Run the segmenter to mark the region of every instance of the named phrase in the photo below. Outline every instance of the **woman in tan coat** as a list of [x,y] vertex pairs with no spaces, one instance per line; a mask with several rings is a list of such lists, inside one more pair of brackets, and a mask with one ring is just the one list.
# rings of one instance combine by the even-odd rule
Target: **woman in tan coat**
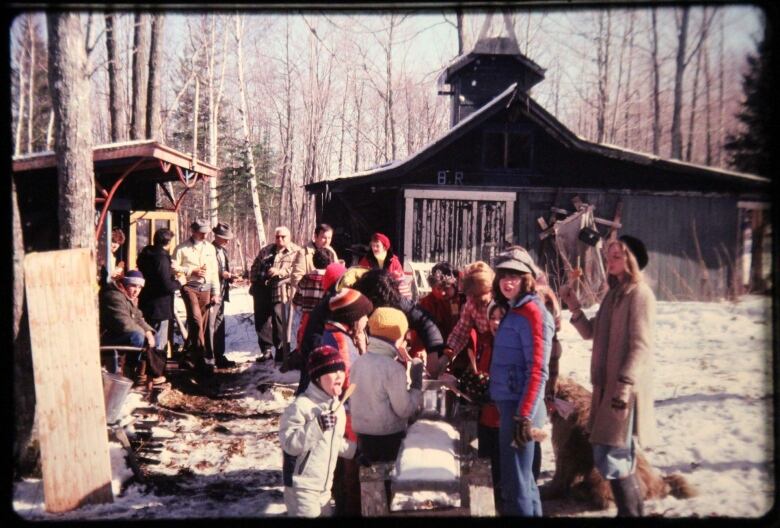
[[591,379],[593,387],[591,412],[588,424],[595,466],[611,486],[618,510],[618,516],[641,516],[643,512],[641,492],[635,474],[636,444],[649,445],[655,441],[655,425],[652,390],[652,351],[655,299],[653,292],[643,279],[641,271],[647,264],[648,256],[644,244],[634,237],[624,236],[608,243],[606,252],[609,289],[593,319],[588,319],[582,311],[575,292],[566,285],[561,287],[560,296],[572,312],[571,322],[584,339],[593,339],[593,350],[591,362]]

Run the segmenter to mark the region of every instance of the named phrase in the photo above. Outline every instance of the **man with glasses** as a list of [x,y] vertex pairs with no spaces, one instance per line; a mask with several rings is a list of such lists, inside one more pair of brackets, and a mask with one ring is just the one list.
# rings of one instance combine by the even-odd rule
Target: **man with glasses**
[[[286,330],[286,319],[285,308],[289,301],[288,283],[295,257],[301,248],[290,240],[290,230],[283,225],[275,229],[274,242],[262,248],[253,262],[250,272],[250,292],[254,300],[255,327],[261,352],[258,362],[275,357],[276,361],[281,361],[280,352],[283,334]],[[271,320],[270,333],[266,326],[269,316]],[[274,347],[277,352],[275,356]]]

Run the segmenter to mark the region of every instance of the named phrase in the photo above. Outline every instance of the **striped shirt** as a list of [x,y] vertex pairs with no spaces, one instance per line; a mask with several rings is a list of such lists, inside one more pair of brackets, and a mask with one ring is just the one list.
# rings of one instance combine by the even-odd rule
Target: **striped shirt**
[[316,306],[324,295],[324,290],[322,286],[322,281],[325,271],[316,268],[315,270],[303,276],[298,283],[297,290],[293,299],[293,304],[300,307],[304,313],[309,312]]

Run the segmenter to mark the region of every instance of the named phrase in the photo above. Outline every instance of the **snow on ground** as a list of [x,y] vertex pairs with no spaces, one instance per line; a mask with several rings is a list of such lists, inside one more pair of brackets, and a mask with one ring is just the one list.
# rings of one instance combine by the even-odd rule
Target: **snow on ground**
[[[645,513],[670,517],[762,517],[772,506],[775,491],[771,362],[771,301],[763,297],[746,297],[737,303],[658,303],[654,381],[659,443],[646,453],[651,463],[665,473],[680,472],[700,490],[698,498],[679,500],[672,497],[646,502]],[[205,395],[184,394],[177,383],[159,395],[159,422],[153,427],[154,440],[163,445],[154,456],[158,464],[143,464],[147,483],[133,482],[119,444],[110,443],[115,499],[111,504],[87,506],[61,515],[44,512],[43,485],[39,479],[27,478],[14,483],[13,507],[26,520],[79,520],[267,517],[284,515],[281,476],[281,453],[278,441],[278,418],[299,378],[297,370],[282,374],[269,362],[257,363],[258,346],[251,319],[252,301],[245,287],[233,289],[226,311],[228,357],[241,364],[212,387],[202,387]],[[589,389],[590,343],[581,340],[565,315],[560,337],[564,348],[560,375],[570,376]],[[542,446],[543,453],[541,485],[550,480],[555,469],[549,434]],[[585,505],[573,503],[556,515],[589,516],[614,516],[615,509],[588,512]],[[133,391],[123,409],[123,415],[149,404]],[[229,395],[222,400],[210,400],[208,389]],[[128,425],[128,436],[132,437],[135,429]],[[398,496],[394,503],[409,499]]]

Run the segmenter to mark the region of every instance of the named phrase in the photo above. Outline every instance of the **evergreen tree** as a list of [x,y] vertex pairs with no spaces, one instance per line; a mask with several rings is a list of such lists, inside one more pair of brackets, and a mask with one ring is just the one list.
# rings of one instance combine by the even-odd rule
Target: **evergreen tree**
[[775,52],[772,42],[771,31],[767,24],[762,42],[757,45],[757,53],[749,55],[747,59],[749,68],[742,81],[744,97],[744,101],[737,117],[741,124],[741,131],[734,135],[730,134],[724,147],[729,154],[730,164],[738,170],[767,177],[772,177],[775,155],[775,149],[770,146],[772,132],[777,125],[777,103],[776,96],[773,92],[773,78],[775,67]]

